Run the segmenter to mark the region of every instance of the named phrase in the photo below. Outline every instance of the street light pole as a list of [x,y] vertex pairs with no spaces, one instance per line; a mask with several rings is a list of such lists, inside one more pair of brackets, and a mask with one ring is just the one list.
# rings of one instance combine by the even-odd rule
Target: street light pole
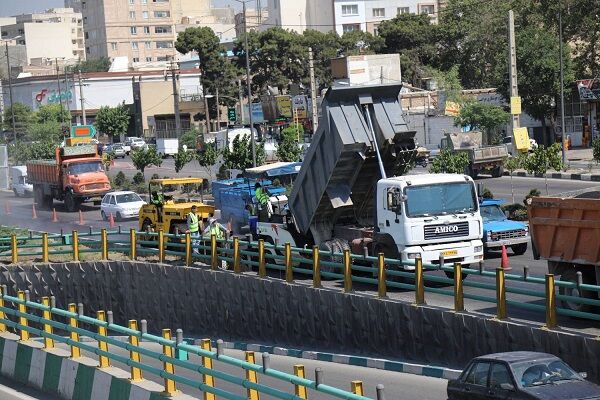
[[11,70],[9,53],[8,46],[8,42],[5,42],[5,52],[7,63],[8,78],[9,88],[9,95],[11,106],[11,116],[14,141],[15,147],[17,143],[17,135],[15,119],[14,108],[13,96],[12,85]]
[[562,161],[563,165],[566,165],[566,156],[565,145],[566,141],[565,132],[565,117],[564,94],[564,72],[563,49],[563,39],[562,16],[562,11],[563,10],[559,9],[559,38],[560,42],[559,46],[560,58],[560,85],[561,107],[561,123],[562,157]]
[[248,29],[246,9],[246,3],[247,2],[243,1],[244,28],[246,63],[246,76],[247,82],[248,100],[250,132],[252,152],[253,167],[256,167],[256,149],[255,136],[253,132],[252,100],[251,84],[250,75],[250,60],[248,40]]

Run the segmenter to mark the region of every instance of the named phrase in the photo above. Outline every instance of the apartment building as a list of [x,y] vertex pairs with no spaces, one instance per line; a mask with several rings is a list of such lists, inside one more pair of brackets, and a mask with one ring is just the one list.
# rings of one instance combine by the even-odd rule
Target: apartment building
[[277,26],[301,33],[307,29],[313,29],[325,32],[330,31],[334,29],[334,0],[268,0],[267,4],[268,16],[263,22],[260,29],[265,30],[273,26]]
[[82,60],[86,59],[82,15],[71,8],[54,8],[41,13],[26,14],[15,16],[12,24],[2,24],[0,30],[2,40],[12,40],[18,45],[26,46],[27,61],[29,64],[38,60],[59,58],[64,59]]
[[236,37],[240,37],[243,35],[245,27],[244,24],[246,17],[247,23],[247,29],[251,31],[258,30],[261,25],[269,19],[269,13],[267,7],[262,9],[247,9],[245,17],[241,12],[235,15],[235,25]]

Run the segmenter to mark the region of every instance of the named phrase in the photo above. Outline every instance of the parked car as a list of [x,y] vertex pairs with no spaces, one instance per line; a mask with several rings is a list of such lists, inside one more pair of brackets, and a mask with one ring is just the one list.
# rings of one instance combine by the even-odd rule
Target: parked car
[[122,145],[118,143],[110,145],[108,145],[104,150],[105,153],[113,155],[114,158],[124,158],[126,154],[126,152]]
[[120,144],[127,155],[129,155],[131,151],[131,146],[126,142],[124,143],[114,143],[116,144]]
[[595,399],[600,398],[600,386],[585,380],[586,374],[576,372],[563,361],[554,355],[535,352],[518,351],[490,354],[474,358],[464,370],[458,379],[448,381],[447,390],[448,400],[495,399],[518,400],[556,400]]
[[522,222],[510,220],[503,211],[501,206],[504,202],[501,200],[485,199],[480,202],[480,211],[483,221],[483,241],[485,250],[498,249],[503,246],[510,247],[515,255],[521,255],[526,252],[530,238],[528,225]]
[[101,215],[104,220],[107,220],[112,213],[116,221],[119,221],[126,218],[138,218],[140,208],[146,203],[137,193],[130,191],[117,191],[113,192],[107,193],[102,200],[101,205]]
[[143,139],[136,137],[128,137],[125,142],[125,144],[130,146],[132,151],[133,150],[147,149],[146,143]]
[[33,194],[33,185],[27,181],[27,166],[13,166],[11,168],[12,184],[12,188],[14,193],[16,197],[31,197]]

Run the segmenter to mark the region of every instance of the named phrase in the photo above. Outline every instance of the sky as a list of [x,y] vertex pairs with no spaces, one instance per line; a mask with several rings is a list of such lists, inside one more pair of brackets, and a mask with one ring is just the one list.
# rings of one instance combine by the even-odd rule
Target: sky
[[[63,6],[64,2],[63,0],[0,0],[0,16],[8,16],[39,11],[54,7],[59,7]],[[223,7],[229,5],[236,7],[239,5],[236,1],[230,0],[213,0],[214,7]],[[263,4],[267,2],[263,2]]]

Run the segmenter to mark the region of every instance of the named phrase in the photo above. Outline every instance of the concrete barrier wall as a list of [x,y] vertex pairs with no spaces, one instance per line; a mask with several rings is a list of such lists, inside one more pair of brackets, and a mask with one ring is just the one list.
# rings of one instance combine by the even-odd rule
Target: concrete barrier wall
[[70,302],[85,303],[85,314],[92,315],[98,309],[113,310],[116,323],[125,324],[128,319],[147,319],[149,330],[183,328],[185,337],[196,334],[232,340],[384,358],[406,360],[461,368],[474,356],[488,353],[515,350],[527,350],[548,352],[563,358],[578,371],[586,371],[591,380],[600,382],[600,340],[588,337],[509,322],[503,322],[427,306],[416,307],[411,304],[324,289],[314,289],[308,286],[226,272],[144,263],[118,262],[79,263],[0,267],[0,284],[8,285],[10,294],[29,288],[33,300],[45,295],[56,295],[57,306],[64,308]]

